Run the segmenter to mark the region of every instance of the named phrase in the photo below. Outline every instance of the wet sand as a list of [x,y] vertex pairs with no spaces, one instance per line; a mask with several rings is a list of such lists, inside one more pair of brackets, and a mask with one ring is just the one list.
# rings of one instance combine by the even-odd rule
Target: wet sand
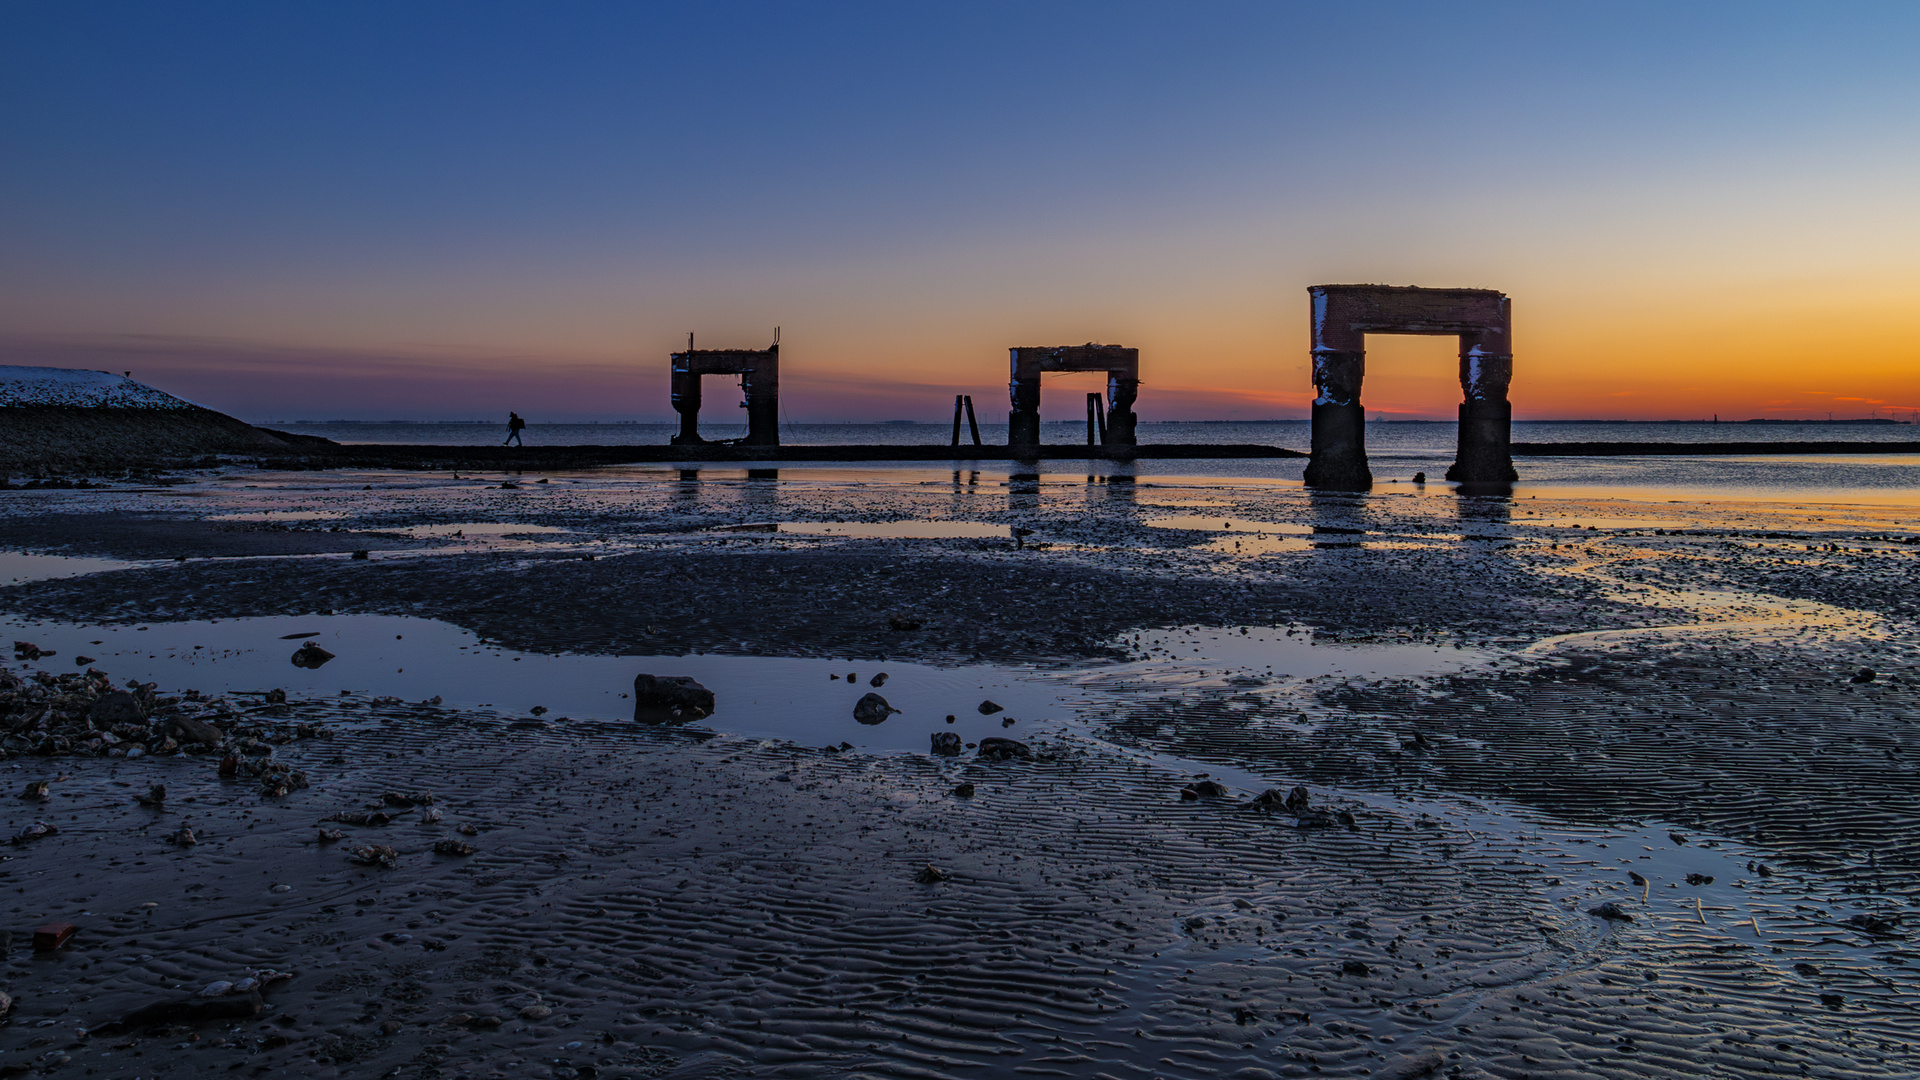
[[[60,831],[9,850],[12,1022],[0,1032],[0,1067],[101,1075],[582,1076],[1909,1076],[1920,1066],[1912,1040],[1920,790],[1911,643],[1915,531],[1886,510],[1392,496],[1312,498],[1272,486],[783,473],[780,481],[606,472],[461,480],[368,474],[208,476],[169,489],[8,492],[5,542],[50,553],[151,560],[139,567],[17,584],[0,591],[7,617],[103,628],[330,612],[440,619],[507,650],[642,657],[661,674],[676,655],[813,657],[823,699],[893,662],[1069,679],[1074,693],[1000,731],[1031,743],[1036,760],[1000,762],[732,733],[724,724],[640,728],[618,715],[559,717],[399,702],[374,690],[292,695],[285,716],[334,731],[271,749],[312,784],[278,798],[216,772],[217,756],[40,757],[9,744],[7,776],[53,780],[49,800],[8,799],[8,833],[39,819]],[[1414,676],[1268,671],[1251,632],[1264,626],[1337,650],[1436,644],[1485,661]],[[258,1018],[82,1036],[131,1009],[261,968],[289,971]],[[1022,538],[867,538],[716,529],[772,521],[910,521],[1031,528]],[[1311,827],[1252,798],[1298,785],[1353,823]],[[392,792],[434,793],[384,826],[323,823]],[[83,927],[62,951],[35,955],[23,935],[53,918]],[[924,709],[886,721],[891,746],[947,729]],[[355,866],[345,852],[370,843],[394,848],[393,868]],[[446,533],[464,522],[564,530]],[[134,803],[155,782],[169,788],[164,812]],[[183,849],[161,839],[185,822],[201,842]],[[1182,799],[1201,773],[1228,793]],[[73,671],[64,655],[12,668]],[[442,839],[471,843],[471,855],[433,854]]]

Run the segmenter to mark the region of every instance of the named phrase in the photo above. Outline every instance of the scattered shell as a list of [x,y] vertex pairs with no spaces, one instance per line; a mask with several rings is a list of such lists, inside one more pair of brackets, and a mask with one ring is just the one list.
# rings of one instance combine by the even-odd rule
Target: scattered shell
[[59,832],[56,827],[48,823],[36,821],[22,828],[11,838],[11,842],[17,846]]
[[136,796],[136,800],[140,805],[157,808],[163,806],[167,796],[165,784],[152,784],[147,794]]
[[342,830],[321,828],[318,832],[317,843],[330,843],[344,839],[346,834]]
[[167,841],[177,846],[185,847],[197,844],[198,840],[190,827],[182,826],[179,830],[166,836]]
[[383,845],[367,845],[362,847],[353,849],[348,853],[351,860],[359,865],[376,866],[390,869],[397,866],[397,853],[392,847]]
[[474,846],[463,841],[448,839],[443,839],[433,844],[433,850],[436,854],[451,855],[471,855],[477,850]]
[[198,996],[205,997],[222,997],[236,988],[235,983],[228,981],[216,981],[209,984],[198,992]]
[[29,781],[20,794],[20,798],[31,799],[44,799],[50,797],[49,781],[43,780]]
[[918,871],[915,876],[915,881],[921,884],[932,884],[946,882],[952,879],[952,873],[928,864]]
[[456,832],[466,836],[473,836],[478,835],[479,831],[475,826],[470,823],[464,823],[456,828]]
[[533,1004],[520,1009],[518,1014],[521,1018],[529,1020],[543,1020],[554,1014],[551,1008],[542,1004]]
[[422,822],[428,824],[435,824],[441,822],[443,817],[441,810],[438,807],[430,808],[422,815]]

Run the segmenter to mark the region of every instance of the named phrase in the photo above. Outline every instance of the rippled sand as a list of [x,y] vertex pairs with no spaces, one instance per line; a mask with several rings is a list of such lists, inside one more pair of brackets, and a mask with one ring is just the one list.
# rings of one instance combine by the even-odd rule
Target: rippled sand
[[[8,800],[6,829],[43,819],[59,833],[8,850],[12,944],[3,979],[19,1007],[0,1037],[0,1068],[117,1076],[293,1073],[350,1076],[1912,1076],[1920,810],[1912,633],[1914,531],[1884,508],[1460,498],[1443,493],[1321,497],[1261,484],[816,472],[765,478],[637,472],[474,480],[372,474],[209,477],[166,490],[8,493],[0,539],[41,553],[132,561],[125,569],[27,563],[0,599],[15,632],[169,641],[100,662],[118,677],[191,679],[209,695],[245,690],[287,649],[272,620],[405,616],[439,625],[537,689],[512,700],[477,674],[435,706],[402,704],[370,661],[343,694],[287,666],[291,715],[338,732],[274,750],[314,784],[278,800],[217,775],[209,758],[6,758],[8,776],[53,780],[50,801]],[[677,656],[705,663],[724,710],[705,725],[639,729],[608,707],[528,715],[541,680],[610,680],[615,655],[664,674]],[[294,971],[257,1019],[124,1034],[81,1035],[130,1009],[263,967]],[[1037,760],[992,763],[922,752],[937,730],[1027,739]],[[1353,826],[1307,827],[1251,805],[1261,790],[1301,785]],[[424,789],[441,819],[419,808],[318,844],[323,818]],[[831,718],[890,666],[884,687],[914,708],[872,730]],[[196,659],[175,620],[262,627]],[[727,694],[792,682],[774,718],[723,706]],[[65,950],[32,954],[24,933],[52,918],[82,926]],[[892,524],[876,532],[715,529],[770,522]],[[345,851],[372,842],[396,849],[392,869],[354,866]],[[452,636],[399,662],[456,669]],[[1011,694],[1007,728],[971,709],[985,692]],[[1181,798],[1201,773],[1226,785],[1223,797]],[[154,781],[169,786],[165,812],[132,801]],[[433,854],[466,823],[473,855]],[[161,840],[185,822],[202,842],[184,850]],[[69,669],[68,651],[19,668]]]

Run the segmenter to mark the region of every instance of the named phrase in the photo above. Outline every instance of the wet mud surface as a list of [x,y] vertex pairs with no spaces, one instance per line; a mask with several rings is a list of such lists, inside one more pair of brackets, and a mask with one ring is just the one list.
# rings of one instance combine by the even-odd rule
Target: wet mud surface
[[[210,476],[164,491],[7,492],[8,543],[47,553],[153,561],[0,588],[6,617],[102,627],[324,612],[438,619],[529,653],[818,657],[885,657],[1070,680],[1056,714],[1008,728],[1036,757],[1000,762],[586,718],[564,721],[349,695],[293,695],[284,714],[335,732],[270,750],[312,783],[278,798],[218,773],[210,756],[41,757],[8,743],[7,784],[52,780],[46,800],[6,798],[7,833],[41,820],[59,831],[4,850],[11,940],[1,987],[19,1004],[0,1036],[0,1070],[71,1075],[608,1076],[1912,1076],[1920,1067],[1913,1041],[1920,821],[1912,639],[1914,532],[1882,510],[1393,496],[1318,498],[1258,485],[904,474],[876,479],[785,472],[780,480],[664,472],[472,478]],[[94,1034],[124,1012],[262,969],[289,971],[253,1018]],[[1332,649],[1462,646],[1484,661],[1415,676],[1275,671],[1281,632]],[[778,521],[886,523],[979,522],[1031,533],[903,539],[720,529]],[[1297,785],[1352,826],[1256,808],[1254,795]],[[52,919],[82,927],[65,949],[35,954],[25,939]],[[325,821],[430,790],[381,826]],[[354,864],[349,850],[391,846],[393,866]],[[170,792],[160,811],[134,801],[155,782]],[[1205,773],[1225,792],[1182,798]],[[236,514],[281,528],[227,532]],[[74,670],[65,656],[14,669]],[[162,839],[187,823],[199,844]]]

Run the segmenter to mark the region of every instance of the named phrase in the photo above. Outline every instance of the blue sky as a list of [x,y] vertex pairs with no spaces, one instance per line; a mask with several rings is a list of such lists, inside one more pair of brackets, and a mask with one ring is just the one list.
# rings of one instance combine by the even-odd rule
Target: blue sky
[[[1143,347],[1143,416],[1286,415],[1300,407],[1306,285],[1341,280],[1498,287],[1514,295],[1522,357],[1515,404],[1540,416],[1584,404],[1618,375],[1623,351],[1654,347],[1638,381],[1672,381],[1668,401],[1727,399],[1729,411],[1814,407],[1793,394],[1872,397],[1889,408],[1920,396],[1895,326],[1911,324],[1920,260],[1913,205],[1920,13],[1914,5],[1663,4],[127,4],[15,2],[0,8],[0,360],[140,368],[158,384],[242,415],[490,413],[525,400],[552,417],[663,417],[665,353],[696,328],[703,342],[753,344],[783,325],[791,411],[818,420],[937,413],[942,393],[996,394],[1009,345],[1109,339]],[[1447,412],[1444,344],[1391,342],[1377,354],[1408,397],[1369,393],[1375,408]],[[1787,344],[1838,341],[1864,365],[1825,388],[1795,385]],[[1757,332],[1754,305],[1786,325]]]

